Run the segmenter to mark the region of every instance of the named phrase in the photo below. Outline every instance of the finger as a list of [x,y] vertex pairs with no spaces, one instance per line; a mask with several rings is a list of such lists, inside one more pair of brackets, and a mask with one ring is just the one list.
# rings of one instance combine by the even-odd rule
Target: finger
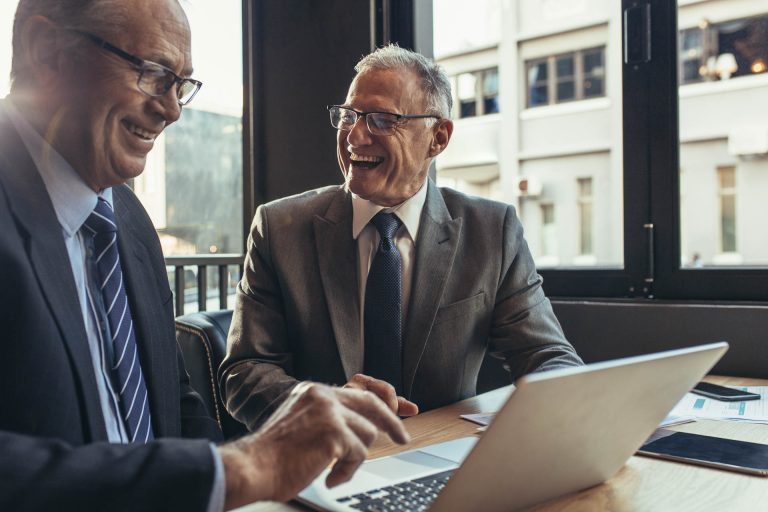
[[393,413],[398,413],[398,401],[396,392],[394,387],[388,382],[370,377],[369,376],[366,382],[367,390],[372,392],[382,400]]
[[397,396],[397,405],[398,403],[397,412],[398,416],[405,417],[414,416],[418,414],[419,412],[418,406],[414,403],[401,396]]
[[346,384],[344,384],[343,388],[350,388],[362,390],[367,390],[366,382],[372,378],[360,373],[354,375]]
[[410,438],[401,421],[385,404],[371,393],[367,392],[363,392],[353,389],[339,389],[338,392],[345,406],[361,415],[376,426],[380,430],[388,434],[393,441],[400,444],[404,444],[408,442]]
[[331,470],[326,478],[326,487],[331,488],[349,480],[365,459],[367,452],[367,448],[354,437],[350,435],[349,443],[347,443],[347,449],[343,455],[339,457],[333,465]]

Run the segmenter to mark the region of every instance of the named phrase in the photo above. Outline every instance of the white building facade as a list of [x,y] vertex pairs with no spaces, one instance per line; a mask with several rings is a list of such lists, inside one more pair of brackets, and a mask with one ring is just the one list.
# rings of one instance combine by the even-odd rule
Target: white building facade
[[[450,147],[437,159],[438,183],[514,204],[526,228],[526,237],[539,267],[566,266],[621,267],[623,260],[622,39],[620,2],[605,0],[498,0],[498,18],[488,18],[488,24],[500,24],[498,43],[453,54],[435,56],[454,81],[455,129]],[[768,16],[768,3],[763,0],[679,0],[681,215],[682,265],[768,265],[768,236],[761,236],[754,228],[768,213]]]

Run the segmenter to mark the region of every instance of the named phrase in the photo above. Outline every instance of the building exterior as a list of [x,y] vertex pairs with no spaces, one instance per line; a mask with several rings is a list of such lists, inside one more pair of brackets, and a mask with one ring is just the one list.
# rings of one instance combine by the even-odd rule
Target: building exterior
[[[437,160],[438,183],[515,204],[526,228],[526,237],[539,266],[621,266],[623,261],[622,148],[622,15],[619,3],[606,0],[499,0],[499,16],[486,21],[501,25],[497,44],[468,49],[460,53],[435,56],[453,79],[456,127],[450,146]],[[768,3],[761,0],[679,0],[679,57],[682,265],[768,265],[768,236],[755,236],[755,221],[768,216],[768,33]]]

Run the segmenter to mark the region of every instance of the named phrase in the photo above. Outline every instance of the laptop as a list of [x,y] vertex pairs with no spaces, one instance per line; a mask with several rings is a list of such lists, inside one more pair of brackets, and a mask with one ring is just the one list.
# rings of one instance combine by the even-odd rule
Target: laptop
[[330,489],[324,485],[328,469],[299,494],[298,500],[316,510],[336,511],[383,510],[429,510],[433,511],[482,510],[486,512],[507,511],[526,507],[601,483],[613,476],[646,440],[675,405],[714,365],[729,347],[726,341],[699,346],[532,374],[519,379],[514,390],[481,437],[466,437],[364,462],[350,481]]

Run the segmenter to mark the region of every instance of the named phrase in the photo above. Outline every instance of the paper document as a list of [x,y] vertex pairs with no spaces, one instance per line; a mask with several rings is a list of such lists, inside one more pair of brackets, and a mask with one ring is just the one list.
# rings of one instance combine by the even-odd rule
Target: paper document
[[686,394],[670,413],[671,415],[690,416],[705,419],[732,420],[768,424],[768,386],[753,386],[749,387],[737,387],[739,389],[754,393],[760,394],[761,398],[757,400],[734,402],[721,401],[690,393]]

